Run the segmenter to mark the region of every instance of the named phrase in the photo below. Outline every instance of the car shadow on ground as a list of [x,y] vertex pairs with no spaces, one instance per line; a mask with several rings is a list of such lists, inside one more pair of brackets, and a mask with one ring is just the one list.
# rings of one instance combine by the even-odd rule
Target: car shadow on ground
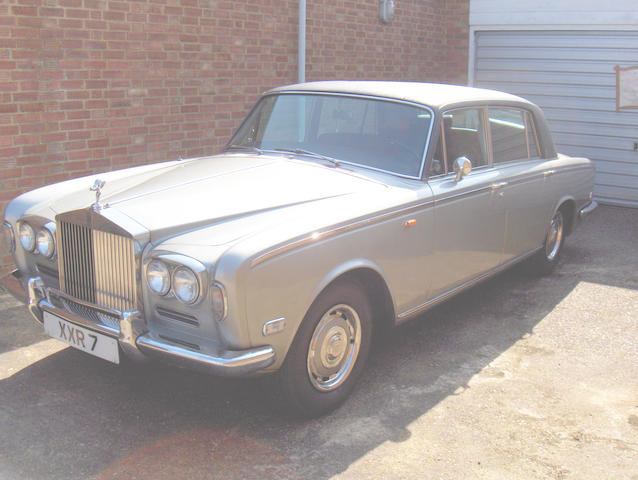
[[0,477],[8,479],[70,479],[74,478],[117,479],[304,478],[327,479],[343,471],[368,452],[387,442],[401,442],[411,437],[410,424],[444,400],[464,390],[472,377],[487,369],[492,361],[526,336],[581,282],[599,283],[638,290],[638,273],[625,257],[638,233],[638,211],[605,207],[596,212],[590,222],[568,239],[561,264],[553,275],[541,278],[530,276],[519,267],[503,273],[387,334],[381,341],[377,341],[364,377],[352,397],[339,410],[319,419],[302,421],[289,418],[267,399],[262,381],[212,378],[191,372],[156,365],[118,367],[68,348],[45,358],[0,381],[0,417],[3,434],[0,440]]

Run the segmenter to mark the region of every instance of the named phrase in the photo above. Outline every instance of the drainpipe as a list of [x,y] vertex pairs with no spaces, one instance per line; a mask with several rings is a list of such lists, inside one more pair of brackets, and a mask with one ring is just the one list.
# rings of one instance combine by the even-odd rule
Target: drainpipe
[[298,82],[301,83],[305,82],[306,47],[306,0],[299,0],[299,16],[298,39]]

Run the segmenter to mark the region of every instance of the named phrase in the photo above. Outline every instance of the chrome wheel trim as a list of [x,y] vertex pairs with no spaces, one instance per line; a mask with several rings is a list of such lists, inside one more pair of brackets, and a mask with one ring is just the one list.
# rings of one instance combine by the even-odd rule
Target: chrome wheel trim
[[314,388],[323,392],[334,390],[343,384],[350,375],[358,357],[361,341],[361,322],[358,314],[350,305],[340,304],[330,308],[323,314],[312,335],[307,356],[307,370],[310,381]]
[[557,211],[551,221],[545,244],[545,254],[548,261],[553,261],[558,254],[562,242],[563,232],[563,216],[561,212]]

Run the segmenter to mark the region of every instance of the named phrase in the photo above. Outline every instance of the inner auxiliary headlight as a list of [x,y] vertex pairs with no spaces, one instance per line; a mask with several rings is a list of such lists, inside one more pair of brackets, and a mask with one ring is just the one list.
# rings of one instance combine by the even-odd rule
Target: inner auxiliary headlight
[[20,242],[25,251],[33,252],[36,243],[35,232],[32,226],[28,223],[24,222],[20,222],[19,228],[19,232]]
[[146,276],[149,287],[154,292],[162,296],[167,294],[170,289],[170,276],[169,269],[164,262],[157,260],[153,260],[148,265],[146,271]]
[[185,267],[178,267],[173,274],[172,285],[175,296],[181,301],[188,304],[196,301],[199,296],[199,283],[197,277],[193,271]]
[[39,231],[36,237],[36,243],[38,252],[42,255],[48,258],[52,258],[55,253],[55,241],[52,232],[48,228],[44,227],[39,230]]

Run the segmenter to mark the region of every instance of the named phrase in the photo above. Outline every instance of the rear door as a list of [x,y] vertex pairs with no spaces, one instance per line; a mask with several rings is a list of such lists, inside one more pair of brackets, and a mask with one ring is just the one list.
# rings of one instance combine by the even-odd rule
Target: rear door
[[496,193],[501,197],[506,212],[505,225],[505,241],[502,261],[505,262],[531,251],[542,244],[553,201],[548,195],[547,185],[554,170],[546,167],[546,161],[542,159],[531,113],[521,108],[509,107],[490,107],[488,111],[489,136],[492,165],[498,177]]

